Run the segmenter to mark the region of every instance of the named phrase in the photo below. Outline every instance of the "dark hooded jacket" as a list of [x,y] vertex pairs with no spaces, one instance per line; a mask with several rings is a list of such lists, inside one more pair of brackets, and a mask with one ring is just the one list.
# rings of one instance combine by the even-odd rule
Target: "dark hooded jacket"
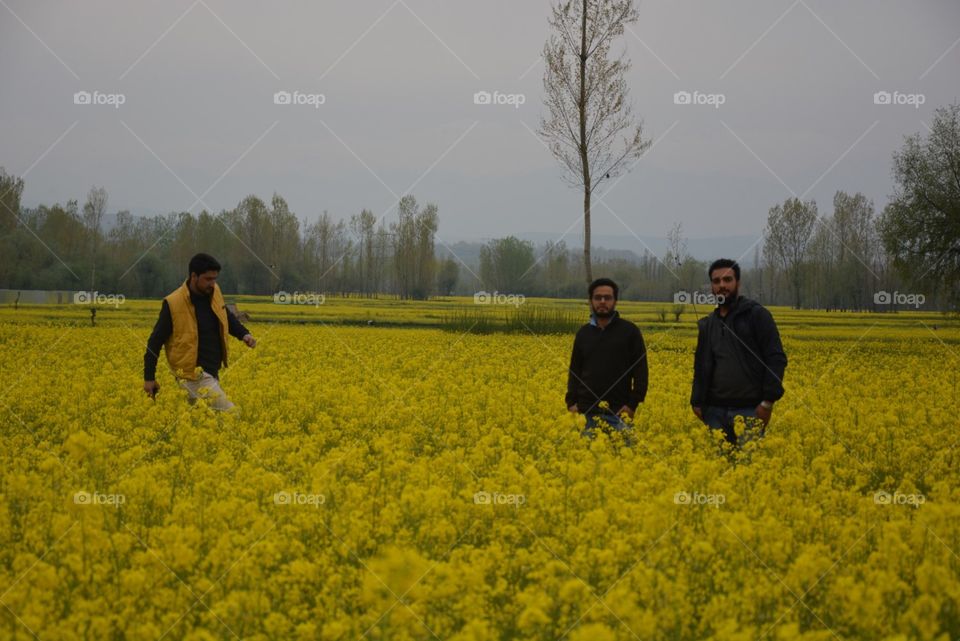
[[694,374],[690,404],[695,407],[711,405],[710,390],[716,364],[712,342],[714,335],[715,323],[725,324],[724,331],[732,331],[734,352],[742,369],[761,396],[757,398],[724,399],[723,405],[742,407],[756,406],[765,400],[773,402],[779,400],[784,394],[783,381],[787,360],[776,325],[770,312],[757,302],[741,296],[731,308],[726,318],[721,317],[718,309],[698,322],[698,338],[694,361]]

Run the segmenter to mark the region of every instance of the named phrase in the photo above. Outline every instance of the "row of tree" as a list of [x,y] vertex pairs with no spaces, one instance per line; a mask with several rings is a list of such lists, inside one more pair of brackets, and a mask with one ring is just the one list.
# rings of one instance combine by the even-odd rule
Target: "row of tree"
[[[586,274],[580,255],[561,241],[536,245],[512,236],[487,241],[473,261],[461,246],[435,248],[439,217],[437,205],[420,206],[412,195],[399,202],[396,221],[388,224],[366,209],[346,220],[334,220],[326,211],[314,222],[301,221],[276,193],[268,204],[256,196],[248,196],[233,209],[215,214],[172,213],[164,216],[136,217],[122,210],[104,230],[108,194],[102,187],[91,188],[85,203],[21,208],[18,203],[24,182],[0,170],[0,206],[7,210],[0,228],[0,287],[10,289],[93,290],[137,297],[160,297],[182,282],[190,256],[202,249],[216,256],[226,266],[219,281],[229,293],[268,294],[283,290],[360,296],[391,295],[401,298],[425,298],[435,295],[471,295],[480,291],[555,297],[584,297]],[[873,204],[861,194],[836,193],[831,216],[820,217],[816,202],[790,199],[770,209],[763,241],[742,259],[744,291],[767,303],[833,309],[875,309],[875,293],[902,289],[906,283],[883,239],[892,227],[890,217],[876,217]],[[678,292],[705,291],[707,262],[690,256],[680,224],[667,235],[669,248],[664,256],[615,251],[594,261],[595,269],[619,281],[624,299],[672,302]],[[937,288],[936,271],[927,276],[929,302],[947,298]]]
[[0,289],[93,290],[139,297],[163,296],[184,280],[190,256],[202,250],[214,255],[225,266],[220,281],[226,292],[268,294],[282,290],[295,291],[348,292],[360,295],[387,293],[404,298],[425,297],[437,292],[434,238],[438,224],[437,205],[420,206],[411,194],[398,203],[397,222],[388,224],[366,209],[346,220],[336,220],[325,211],[315,222],[300,221],[281,196],[275,194],[269,204],[254,195],[244,199],[233,209],[214,214],[204,211],[196,216],[186,212],[142,218],[120,210],[106,230],[103,224],[108,197],[104,188],[92,187],[82,208],[73,200],[61,205],[20,208],[23,180],[9,175],[0,167]]
[[[928,136],[911,135],[893,157],[894,194],[880,216],[875,215],[874,205],[861,194],[836,193],[831,217],[820,217],[816,203],[793,198],[769,210],[762,266],[765,287],[773,299],[794,305],[832,309],[862,309],[872,307],[891,290],[910,289],[909,294],[925,296],[929,308],[956,308],[960,302],[960,103],[937,109]],[[783,289],[789,290],[789,298],[784,298]]]
[[[267,294],[281,290],[425,298],[433,295],[468,294],[485,290],[537,296],[581,297],[592,269],[561,241],[540,246],[512,237],[494,239],[482,247],[476,260],[468,262],[446,247],[439,258],[434,244],[440,216],[436,205],[420,206],[411,194],[399,200],[395,222],[388,224],[368,210],[337,221],[326,212],[313,222],[301,221],[276,193],[269,203],[250,195],[231,210],[138,217],[122,210],[105,229],[108,195],[104,188],[93,187],[81,208],[77,201],[33,208],[21,207],[24,180],[0,170],[0,288],[93,290],[145,297],[161,296],[183,280],[189,258],[200,249],[216,255],[226,267],[220,279],[227,292]],[[835,193],[832,213],[821,216],[816,202],[792,198],[770,208],[762,240],[744,263],[746,291],[767,303],[830,309],[875,309],[879,292],[899,291],[925,295],[927,309],[955,307],[960,299],[960,104],[938,109],[928,136],[912,135],[894,156],[895,193],[880,216],[863,194]],[[669,301],[675,292],[703,289],[706,285],[705,263],[688,255],[682,229],[677,224],[668,235],[669,250],[662,259],[649,253],[591,260],[596,272],[621,281],[625,298]]]
[[762,261],[758,262],[757,286],[776,302],[801,307],[862,310],[876,307],[874,297],[879,292],[903,288],[903,282],[891,266],[891,256],[883,246],[880,220],[875,215],[873,203],[860,193],[852,196],[838,191],[833,198],[833,215],[820,216],[816,202],[791,198],[769,210]]

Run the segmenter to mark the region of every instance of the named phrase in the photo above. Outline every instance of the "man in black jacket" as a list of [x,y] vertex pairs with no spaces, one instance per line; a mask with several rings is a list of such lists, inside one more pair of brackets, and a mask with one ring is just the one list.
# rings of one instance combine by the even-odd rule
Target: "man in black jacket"
[[569,412],[585,414],[587,420],[584,435],[593,437],[593,429],[598,426],[605,431],[611,428],[621,431],[630,427],[621,417],[633,418],[638,406],[644,401],[648,384],[648,367],[644,342],[639,328],[631,322],[620,317],[615,308],[619,292],[615,282],[607,278],[600,278],[590,284],[588,291],[592,314],[590,322],[579,329],[574,340],[568,376],[566,402]]
[[[722,429],[728,442],[740,445],[755,434],[762,436],[771,417],[774,402],[785,394],[782,383],[787,361],[776,325],[769,311],[758,303],[739,295],[740,267],[734,260],[718,259],[712,263],[708,271],[713,293],[719,303],[716,310],[698,322],[698,340],[695,354],[691,406],[696,416],[712,429]],[[747,430],[738,438],[734,430],[736,416],[743,416]]]

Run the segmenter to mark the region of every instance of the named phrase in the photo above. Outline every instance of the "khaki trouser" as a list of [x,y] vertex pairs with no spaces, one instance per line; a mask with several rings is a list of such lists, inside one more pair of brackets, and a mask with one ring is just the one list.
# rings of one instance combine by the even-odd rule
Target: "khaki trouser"
[[204,399],[209,407],[218,411],[228,411],[236,406],[230,401],[221,387],[217,378],[205,372],[196,380],[179,379],[179,385],[188,392],[188,401],[191,405],[195,404],[198,398]]

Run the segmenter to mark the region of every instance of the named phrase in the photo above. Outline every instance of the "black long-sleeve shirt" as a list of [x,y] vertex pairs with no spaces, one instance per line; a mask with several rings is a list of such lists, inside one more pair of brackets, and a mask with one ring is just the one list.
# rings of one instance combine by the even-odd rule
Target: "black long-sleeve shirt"
[[[222,360],[222,349],[219,331],[219,321],[211,307],[211,296],[190,292],[191,301],[195,308],[199,338],[198,345],[197,364],[206,372],[217,378]],[[173,332],[172,318],[167,301],[163,300],[159,317],[149,338],[144,356],[144,381],[155,380],[158,358],[161,349]],[[227,308],[228,333],[241,340],[249,332]]]
[[581,413],[599,410],[599,402],[607,401],[611,412],[616,413],[621,407],[626,406],[635,411],[638,405],[644,401],[648,386],[648,370],[647,355],[641,331],[636,325],[615,313],[606,328],[601,329],[598,325],[586,324],[576,334],[571,357],[566,398],[567,407],[576,404]]

